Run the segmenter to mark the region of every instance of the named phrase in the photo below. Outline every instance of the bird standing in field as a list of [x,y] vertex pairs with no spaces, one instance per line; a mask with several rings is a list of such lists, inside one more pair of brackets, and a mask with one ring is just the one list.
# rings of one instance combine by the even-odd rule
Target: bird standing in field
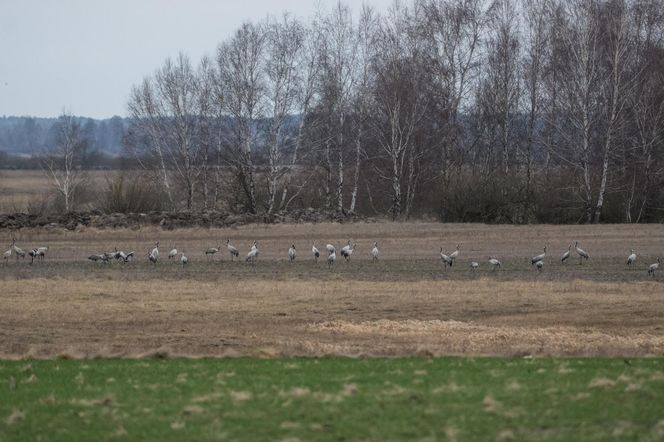
[[572,245],[570,244],[569,243],[568,249],[561,257],[561,262],[564,264],[569,258],[571,253],[571,249]]
[[120,251],[119,253],[120,259],[122,259],[124,263],[126,263],[132,259],[135,253],[134,251],[127,253]]
[[38,256],[38,252],[36,248],[29,251],[28,254],[30,256],[31,260],[30,264],[32,265],[34,263],[34,259]]
[[15,245],[15,238],[13,238],[12,247],[13,252],[16,254],[16,259],[18,262],[19,257],[24,259],[26,255],[26,252],[22,249]]
[[259,253],[259,252],[256,241],[254,244],[251,249],[248,253],[246,258],[246,262],[249,262],[253,265],[255,265],[255,261]]
[[637,256],[633,249],[629,249],[631,250],[631,252],[627,259],[627,265],[630,266],[636,262]]
[[186,255],[185,257],[184,250],[181,254],[181,256],[180,260],[183,266],[183,267],[188,264],[188,259]]
[[479,268],[479,263],[474,261],[470,263],[470,267],[469,265],[471,271],[474,272]]
[[444,267],[448,267],[446,266],[452,267],[453,263],[453,259],[449,256],[447,255],[443,252],[443,248],[441,246],[440,251],[440,256]]
[[341,251],[341,255],[345,258],[346,262],[350,261],[352,254],[353,254],[357,244],[353,244],[352,248],[350,245],[344,247]]
[[544,263],[544,261],[542,260],[535,262],[535,265],[537,269],[538,273],[541,273]]
[[378,261],[379,257],[379,251],[377,242],[374,242],[374,246],[371,252],[372,257],[372,261]]
[[296,248],[294,244],[292,244],[288,251],[288,253],[289,261],[292,262],[295,260],[296,256]]
[[498,268],[501,268],[501,263],[499,260],[492,256],[490,256],[488,261],[494,271]]
[[216,254],[219,250],[220,247],[210,247],[206,249],[204,253],[209,260],[210,258],[213,260],[214,260],[214,254]]
[[348,240],[347,245],[344,246],[340,251],[341,256],[347,259],[348,259],[349,252],[351,248],[351,242],[352,241]]
[[159,241],[157,241],[155,246],[152,250],[148,255],[148,259],[151,264],[156,265],[157,262],[159,258],[159,251],[158,249],[159,245]]
[[316,247],[315,243],[316,242],[312,243],[312,253],[314,257],[315,262],[317,263],[320,256],[320,252],[318,248]]
[[660,259],[658,256],[657,261],[657,262],[650,265],[648,269],[648,275],[652,277],[655,277],[655,273],[658,269],[660,263]]
[[159,255],[159,251],[158,248],[160,243],[158,240],[155,245],[155,246],[150,253],[150,255],[152,255],[156,258],[158,259]]
[[230,239],[227,239],[227,248],[232,261],[234,261],[234,258],[239,257],[239,252],[237,248],[230,244]]
[[169,260],[175,258],[177,256],[178,252],[178,251],[176,247],[175,247],[169,252],[168,257]]
[[453,263],[459,255],[460,244],[457,244],[456,249],[456,250],[449,255],[449,258],[451,258]]
[[579,260],[579,265],[581,265],[583,259],[588,260],[589,258],[589,254],[585,251],[582,249],[578,247],[578,241],[575,242],[575,247],[576,251],[579,256],[580,262]]
[[335,253],[336,256],[336,248],[333,244],[329,244],[329,242],[326,246],[326,249],[328,253],[328,257],[331,253]]
[[535,256],[531,258],[531,265],[533,265],[541,261],[543,261],[546,255],[546,246],[545,246],[542,254]]
[[329,253],[327,260],[328,266],[330,266],[334,264],[336,260],[336,252],[337,251],[333,250]]

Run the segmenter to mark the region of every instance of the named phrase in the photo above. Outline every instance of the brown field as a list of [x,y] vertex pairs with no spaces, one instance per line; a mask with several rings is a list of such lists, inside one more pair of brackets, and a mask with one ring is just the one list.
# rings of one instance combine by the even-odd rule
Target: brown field
[[[28,212],[30,207],[36,204],[43,202],[50,193],[53,192],[53,187],[51,182],[43,172],[39,170],[0,170],[0,213]],[[89,171],[85,173],[93,187],[101,189],[105,181],[105,177],[112,172],[102,171]]]
[[[354,224],[251,226],[229,229],[162,231],[153,227],[137,230],[23,230],[17,237],[19,247],[51,246],[45,263],[11,262],[0,265],[3,292],[0,307],[0,357],[104,356],[179,355],[187,356],[288,355],[558,355],[639,356],[664,354],[664,275],[649,279],[644,269],[662,253],[664,226],[495,226],[424,223],[362,223]],[[314,264],[309,254],[312,239],[322,249],[328,241],[341,246],[349,237],[359,244],[351,263]],[[230,238],[245,254],[251,241],[257,238],[261,252],[256,266],[230,261],[225,251],[225,238]],[[137,261],[124,265],[91,263],[86,256],[115,248],[137,251]],[[575,258],[563,266],[557,259],[573,239],[591,254],[591,261],[580,266]],[[438,256],[440,246],[450,253],[461,242],[461,254],[453,270],[442,270]],[[529,257],[540,252],[545,243],[551,251],[541,275],[529,265]],[[184,250],[191,260],[187,268],[164,258],[173,245]],[[162,260],[153,268],[144,257],[156,240],[161,241]],[[489,254],[499,256],[505,267],[496,273],[487,268],[486,259]],[[202,252],[207,246],[222,245],[222,251],[213,262],[207,262]],[[624,262],[631,246],[640,254],[636,267],[629,270]],[[293,241],[301,254],[293,265],[286,261],[286,250]],[[373,264],[368,255],[374,239],[380,243],[381,261]],[[467,269],[471,259],[481,263],[476,275]]]

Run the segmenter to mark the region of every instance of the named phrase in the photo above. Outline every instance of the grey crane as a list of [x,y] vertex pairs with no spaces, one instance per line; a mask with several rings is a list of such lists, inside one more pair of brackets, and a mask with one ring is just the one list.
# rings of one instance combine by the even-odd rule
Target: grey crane
[[35,248],[36,249],[31,249],[28,253],[29,257],[30,255],[31,260],[30,264],[32,265],[34,262],[34,260],[39,254],[38,250]]
[[259,252],[256,241],[254,244],[251,249],[248,253],[246,258],[246,262],[249,262],[253,265],[255,265],[255,262],[258,255],[259,255]]
[[350,238],[347,243],[340,251],[341,256],[347,259],[349,258],[347,257],[351,248],[351,243]]
[[134,251],[127,253],[121,251],[117,253],[119,253],[120,259],[122,259],[124,263],[126,263],[132,259],[135,253]]
[[150,253],[150,255],[153,255],[158,261],[159,256],[159,252],[158,248],[160,243],[158,240],[155,244],[155,246]]
[[19,257],[24,259],[26,255],[26,252],[22,249],[15,245],[15,238],[13,238],[12,247],[13,251],[16,255],[17,262],[19,258]]
[[657,261],[657,262],[650,265],[648,269],[648,275],[652,277],[655,277],[655,273],[658,269],[660,263],[660,259],[658,256]]
[[296,258],[296,249],[295,244],[292,244],[288,251],[289,262],[290,260],[291,264]]
[[535,262],[535,265],[537,269],[538,273],[541,273],[542,269],[544,265],[544,261],[542,260]]
[[588,260],[590,256],[589,255],[587,252],[582,249],[578,247],[578,241],[575,242],[575,247],[576,251],[579,256],[579,265],[581,265],[583,259]]
[[317,263],[320,256],[320,252],[318,248],[316,246],[314,241],[312,244],[312,253],[314,257],[315,262]]
[[457,244],[456,248],[457,249],[448,256],[451,258],[453,262],[459,255],[460,244]]
[[178,251],[176,247],[174,246],[175,247],[171,250],[170,251],[168,255],[168,259],[170,260],[174,258],[178,255]]
[[440,256],[444,267],[448,267],[446,266],[452,267],[453,263],[454,260],[443,252],[443,248],[441,246],[440,251]]
[[234,259],[234,258],[239,257],[239,252],[237,248],[232,245],[231,246],[230,239],[227,239],[227,249],[231,258],[232,262]]
[[218,247],[210,247],[205,250],[204,253],[209,260],[210,258],[213,260],[214,260],[214,256],[219,250],[220,246]]
[[636,262],[637,256],[633,249],[630,249],[631,252],[627,259],[627,265],[630,266]]
[[183,267],[188,264],[188,259],[186,255],[185,257],[184,251],[182,251],[180,260],[183,266]]
[[379,254],[378,243],[376,242],[375,241],[371,252],[372,257],[372,261],[378,261],[379,258]]
[[357,244],[353,244],[351,248],[350,244],[341,249],[341,255],[345,258],[346,262],[350,261],[352,254],[353,254]]
[[334,264],[336,260],[336,252],[337,251],[333,250],[329,253],[327,260],[328,266],[330,266]]
[[158,255],[148,254],[148,258],[149,262],[153,264],[153,265],[157,265],[156,264],[158,260]]
[[546,255],[546,246],[544,246],[543,253],[539,255],[535,256],[531,258],[531,265],[534,265],[539,262],[544,260],[544,259]]
[[479,268],[479,263],[474,261],[470,263],[470,270],[474,272]]
[[564,264],[569,258],[571,253],[571,249],[572,245],[570,244],[569,243],[568,249],[561,257],[561,262]]
[[489,256],[489,261],[488,261],[494,271],[498,268],[501,268],[501,263],[499,260],[492,256]]

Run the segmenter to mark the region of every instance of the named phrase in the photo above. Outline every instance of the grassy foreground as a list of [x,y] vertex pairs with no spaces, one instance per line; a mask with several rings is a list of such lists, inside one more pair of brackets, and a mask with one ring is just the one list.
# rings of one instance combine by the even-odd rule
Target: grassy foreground
[[372,440],[606,440],[661,440],[664,436],[664,359],[512,359],[470,358],[414,359],[361,359],[325,358],[321,359],[88,360],[0,361],[0,440]]

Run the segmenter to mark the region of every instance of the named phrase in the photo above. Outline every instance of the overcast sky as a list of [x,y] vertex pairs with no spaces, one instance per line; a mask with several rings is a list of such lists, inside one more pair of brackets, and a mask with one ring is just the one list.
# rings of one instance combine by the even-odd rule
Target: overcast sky
[[[131,87],[153,71],[168,57],[184,50],[195,63],[204,54],[212,54],[218,43],[231,34],[244,20],[261,20],[269,14],[278,14],[287,10],[301,17],[311,17],[320,1],[324,9],[332,7],[337,0],[7,0],[0,0],[0,115],[26,115],[48,117],[56,116],[65,108],[72,114],[100,118],[126,114],[126,103]],[[393,0],[366,0],[380,11],[387,9]],[[360,1],[350,0],[355,9],[360,7]]]

